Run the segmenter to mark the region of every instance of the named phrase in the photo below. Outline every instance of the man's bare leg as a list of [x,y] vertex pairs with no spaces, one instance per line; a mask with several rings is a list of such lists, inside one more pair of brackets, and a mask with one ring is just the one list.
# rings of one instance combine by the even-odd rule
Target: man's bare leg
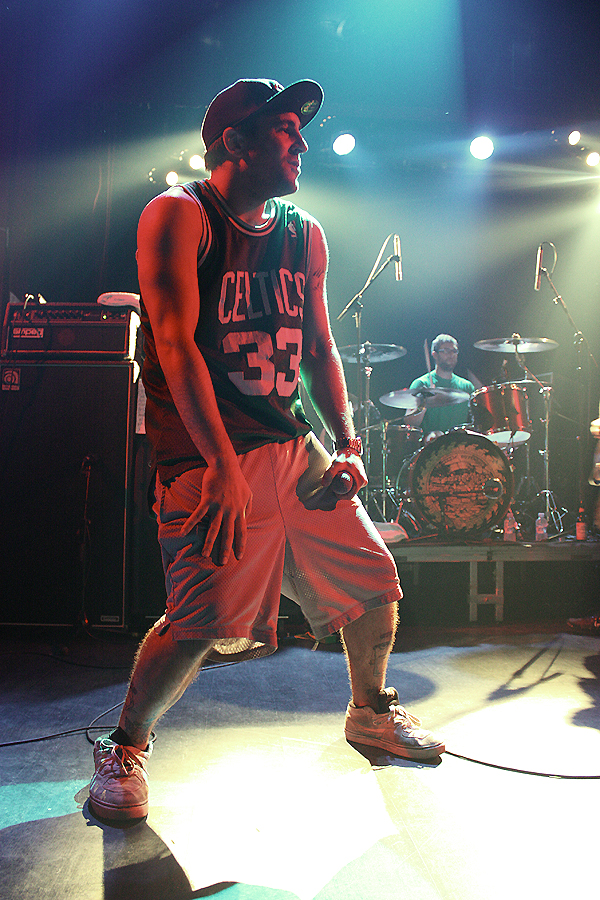
[[341,635],[347,658],[353,702],[356,707],[368,706],[377,711],[379,694],[384,688],[388,661],[394,642],[398,621],[398,608],[396,603],[391,603],[369,611],[343,628]]
[[177,641],[172,638],[172,629],[168,628],[162,634],[153,627],[145,637],[138,651],[127,695],[120,718],[119,725],[129,738],[133,746],[143,750],[147,747],[153,727],[161,716],[181,697],[194,678],[212,646],[212,641],[191,640]]
[[393,603],[370,611],[343,628],[342,637],[346,651],[352,692],[352,699],[348,706],[346,716],[345,733],[348,741],[377,747],[398,756],[414,759],[436,759],[446,748],[441,738],[424,730],[417,718],[409,714],[399,703],[395,689],[388,688],[387,695],[383,695],[388,659],[393,646],[398,620],[397,604]]

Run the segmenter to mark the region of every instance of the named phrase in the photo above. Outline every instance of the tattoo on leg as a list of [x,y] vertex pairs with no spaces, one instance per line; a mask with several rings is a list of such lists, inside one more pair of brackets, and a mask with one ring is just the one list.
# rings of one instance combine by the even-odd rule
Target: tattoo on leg
[[147,741],[149,735],[155,718],[152,714],[140,718],[139,714],[132,718],[133,707],[142,700],[143,694],[131,684],[121,713],[120,724],[122,728],[131,740],[137,744]]
[[384,674],[385,663],[389,654],[391,647],[392,631],[382,635],[379,643],[374,645],[372,651],[371,657],[369,659],[369,663],[372,669],[372,672],[375,677],[379,677]]

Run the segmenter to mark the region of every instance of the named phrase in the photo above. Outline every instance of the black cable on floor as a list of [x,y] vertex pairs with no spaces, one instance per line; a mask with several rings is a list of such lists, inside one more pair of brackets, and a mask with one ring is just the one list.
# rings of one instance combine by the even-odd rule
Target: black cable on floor
[[505,766],[480,760],[446,750],[445,755],[451,756],[471,763],[513,773],[562,780],[600,780],[600,775],[570,775],[555,773],[540,772],[532,770],[520,769],[515,767]]
[[[77,728],[47,735],[7,742],[0,742],[0,749],[15,746],[19,746],[39,742],[80,734],[85,734],[88,741],[92,744],[94,743],[89,734],[90,731],[106,731],[111,732],[116,729],[117,725],[105,725],[99,726],[95,724],[99,719],[116,709],[121,707],[124,701],[119,702],[101,713],[87,726],[81,726]],[[201,668],[199,672],[215,669],[229,667],[240,663],[235,662],[229,662],[225,663],[217,663]],[[50,655],[51,658],[61,662],[61,658]],[[38,654],[43,656],[48,654]]]
[[[28,739],[0,743],[0,749],[50,740],[58,738],[70,736],[78,734],[87,734],[88,730],[94,726],[83,726],[74,729]],[[94,730],[105,730],[105,726],[95,726]],[[114,731],[116,726],[112,726]]]
[[[96,741],[90,736],[91,731],[104,731],[111,732],[116,729],[116,725],[95,725],[99,719],[121,706],[123,701],[116,704],[101,713],[88,725],[65,731],[28,739],[0,743],[0,749],[10,747],[45,741],[84,733],[89,743],[93,745]],[[571,775],[522,769],[484,761],[446,750],[445,755],[475,764],[507,772],[538,777],[551,778],[558,780],[600,780],[600,775]],[[153,733],[153,741],[157,738]]]
[[[104,725],[100,726],[95,724],[101,718],[121,706],[123,701],[119,702],[101,713],[88,725],[65,731],[37,737],[9,742],[0,742],[0,749],[14,746],[18,746],[80,734],[84,734],[89,743],[93,745],[94,741],[90,734],[91,731],[114,731],[117,726]],[[484,761],[446,750],[445,754],[474,764],[512,773],[562,780],[600,780],[600,775],[569,775],[557,773],[538,772]],[[7,651],[27,655],[37,655],[81,667],[111,670],[129,669],[131,667],[106,667],[75,663],[69,660],[49,654],[45,654],[32,651]],[[208,670],[229,667],[239,662],[226,662],[224,663],[216,663],[201,667],[200,672]]]

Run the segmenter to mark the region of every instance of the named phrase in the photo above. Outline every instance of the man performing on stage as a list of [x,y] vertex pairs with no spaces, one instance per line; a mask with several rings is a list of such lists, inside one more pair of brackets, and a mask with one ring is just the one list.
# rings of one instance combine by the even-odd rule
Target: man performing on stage
[[[431,374],[427,373],[412,382],[409,389],[436,387],[471,394],[475,391],[474,385],[469,381],[454,374],[454,370],[458,359],[458,343],[455,338],[448,334],[439,334],[433,341],[431,346],[435,367]],[[424,440],[432,439],[448,431],[452,428],[467,424],[469,412],[468,401],[454,404],[420,409],[413,413],[407,413],[404,418],[405,424],[422,427]]]
[[[352,697],[346,712],[346,739],[414,759],[436,758],[445,746],[400,705],[395,688],[385,688],[385,673],[396,630],[400,586],[393,559],[355,495],[366,482],[359,439],[355,437],[340,358],[331,333],[326,300],[327,247],[320,225],[309,215],[279,197],[297,191],[302,155],[308,148],[300,130],[313,119],[322,102],[322,89],[313,81],[300,81],[285,89],[275,81],[245,79],[223,90],[209,105],[202,128],[209,179],[172,188],[154,199],[142,213],[138,233],[138,263],[146,357],[142,374],[147,395],[146,426],[158,463],[156,508],[167,589],[167,613],[147,634],[140,648],[117,731],[95,742],[95,771],[90,788],[90,807],[101,818],[120,820],[144,816],[149,806],[146,767],[156,720],[180,698],[211,651],[236,659],[267,654],[275,650],[278,607],[281,592],[298,603],[318,640],[340,630],[347,659]],[[315,438],[303,413],[297,388],[300,375],[318,414],[335,442],[332,457]]]

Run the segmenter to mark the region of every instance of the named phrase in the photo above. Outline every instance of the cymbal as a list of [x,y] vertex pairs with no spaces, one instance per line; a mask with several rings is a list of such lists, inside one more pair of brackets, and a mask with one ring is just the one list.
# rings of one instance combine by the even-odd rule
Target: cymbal
[[[368,341],[361,344],[360,355],[361,362],[370,363],[378,363],[400,358],[406,355],[407,351],[404,347],[393,344],[372,344]],[[357,349],[356,345],[350,345],[338,348],[341,357],[345,362],[356,363]]]
[[413,389],[405,389],[391,392],[379,398],[380,402],[389,406],[402,408],[408,411],[415,410],[419,408],[437,408],[469,401],[470,393],[439,387],[421,387]]
[[538,352],[556,349],[559,346],[557,342],[547,338],[522,338],[519,334],[514,334],[511,338],[507,339],[499,338],[479,341],[474,344],[475,348],[493,352],[510,353],[515,351],[522,353]]

